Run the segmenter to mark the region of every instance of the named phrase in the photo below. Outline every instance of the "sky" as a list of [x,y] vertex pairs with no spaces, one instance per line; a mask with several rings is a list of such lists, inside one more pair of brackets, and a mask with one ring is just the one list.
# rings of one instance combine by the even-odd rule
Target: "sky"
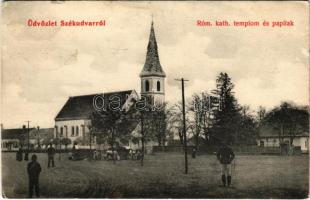
[[[30,119],[30,126],[53,127],[55,117],[69,97],[72,96],[133,89],[140,93],[140,80],[139,76],[144,64],[152,18],[153,18],[161,65],[166,73],[166,100],[172,104],[181,100],[180,83],[174,79],[183,77],[189,80],[186,84],[186,96],[189,97],[195,93],[208,92],[215,88],[215,80],[220,72],[226,72],[233,79],[235,95],[240,105],[247,105],[254,111],[260,106],[270,109],[284,101],[291,101],[301,105],[309,105],[309,6],[307,2],[216,2],[212,1],[200,2],[101,2],[97,1],[57,2],[2,2],[1,15],[2,49],[1,66],[1,121],[5,128],[20,127]],[[212,22],[226,20],[231,23],[235,21],[293,21],[295,26],[285,27],[215,27],[205,27],[197,26],[197,20],[203,20]],[[58,21],[63,20],[86,20],[95,21],[106,20],[106,27],[27,27],[28,19],[41,21],[46,20]]]

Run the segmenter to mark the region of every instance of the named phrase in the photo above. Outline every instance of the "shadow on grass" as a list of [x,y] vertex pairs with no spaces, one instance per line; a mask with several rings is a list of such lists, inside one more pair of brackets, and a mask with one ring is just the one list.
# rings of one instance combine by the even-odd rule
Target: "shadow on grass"
[[274,198],[297,199],[303,199],[308,197],[308,190],[302,190],[282,188],[275,188],[271,189],[267,188],[263,188],[250,190],[239,190],[232,188],[224,188],[215,186],[207,188],[203,188],[194,182],[186,187],[181,187],[174,184],[170,184],[160,179],[144,185],[134,187],[126,185],[121,185],[121,183],[113,184],[112,181],[96,179],[90,182],[82,191],[81,189],[72,191],[64,194],[63,198],[212,198]]

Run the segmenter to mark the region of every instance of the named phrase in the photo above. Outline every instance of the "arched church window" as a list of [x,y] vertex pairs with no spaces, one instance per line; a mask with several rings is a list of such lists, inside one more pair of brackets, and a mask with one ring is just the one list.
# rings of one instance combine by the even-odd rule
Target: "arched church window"
[[157,81],[157,91],[160,91],[160,81]]
[[150,81],[146,80],[145,85],[145,90],[148,91],[149,91],[150,87],[149,89],[149,82]]
[[76,136],[79,136],[79,128],[80,127],[76,126]]
[[74,126],[72,126],[71,136],[74,136]]
[[60,136],[63,136],[63,127],[61,127],[60,130]]

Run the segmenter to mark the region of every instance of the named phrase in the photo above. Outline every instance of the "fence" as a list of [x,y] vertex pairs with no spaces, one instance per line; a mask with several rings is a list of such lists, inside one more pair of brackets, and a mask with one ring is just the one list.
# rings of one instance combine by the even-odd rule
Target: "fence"
[[[232,148],[235,154],[250,154],[254,155],[257,154],[257,155],[262,154],[280,154],[280,148],[278,147],[268,147],[250,146],[232,146]],[[184,148],[183,146],[179,146],[175,145],[177,146],[153,146],[153,151],[154,153],[159,152],[183,152]],[[199,146],[198,151],[198,153],[215,154],[218,150],[221,147],[217,146]],[[188,146],[188,152],[191,153],[194,146]]]
[[[154,153],[159,152],[183,152],[184,147],[183,146],[179,146],[175,145],[177,146],[153,146],[153,151]],[[188,152],[191,152],[194,147],[195,146],[190,146],[192,145],[188,146],[187,145]]]
[[[26,152],[31,153],[47,153],[47,149],[28,149],[30,150],[25,149],[21,150],[24,152],[28,151]],[[59,153],[59,152],[63,153],[67,153],[72,151],[71,147],[70,149],[68,148],[69,149],[64,149],[58,150],[60,149],[55,149],[55,153]],[[2,152],[16,152],[19,150],[17,149],[11,150],[1,149]]]

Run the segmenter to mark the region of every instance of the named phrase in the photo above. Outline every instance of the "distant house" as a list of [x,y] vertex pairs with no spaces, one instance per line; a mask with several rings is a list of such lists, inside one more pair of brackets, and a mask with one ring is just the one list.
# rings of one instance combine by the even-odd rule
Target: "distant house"
[[[55,118],[55,126],[54,137],[61,139],[66,138],[70,139],[71,143],[67,147],[72,147],[74,142],[79,143],[79,146],[83,148],[89,148],[90,135],[91,121],[90,117],[94,111],[104,105],[108,107],[110,102],[114,100],[119,102],[119,104],[122,109],[126,109],[132,105],[134,101],[138,99],[138,95],[135,90],[129,90],[127,91],[122,91],[107,93],[95,94],[79,96],[70,97]],[[102,100],[105,102],[100,105],[95,105],[95,102]],[[95,136],[92,140],[92,146],[96,145],[96,139]]]
[[257,141],[257,145],[261,147],[280,147],[281,144],[289,146],[292,139],[293,141],[292,146],[295,147],[300,147],[301,151],[305,153],[309,153],[309,133],[304,133],[296,134],[296,136],[293,136],[289,135],[285,130],[283,135],[279,135],[278,132],[271,127],[269,126],[264,126],[259,128],[259,137],[255,140]]
[[21,145],[26,138],[26,133],[24,129],[20,128],[16,129],[1,129],[1,150],[3,151],[17,150]]
[[[18,128],[16,129],[1,129],[1,149],[5,151],[17,150],[21,147],[26,148],[28,147],[28,129]],[[34,128],[30,128],[29,131],[29,148],[31,149],[35,149],[44,144],[47,140],[51,141],[53,139],[53,135],[54,129],[52,128],[46,128],[40,129],[38,130]]]

